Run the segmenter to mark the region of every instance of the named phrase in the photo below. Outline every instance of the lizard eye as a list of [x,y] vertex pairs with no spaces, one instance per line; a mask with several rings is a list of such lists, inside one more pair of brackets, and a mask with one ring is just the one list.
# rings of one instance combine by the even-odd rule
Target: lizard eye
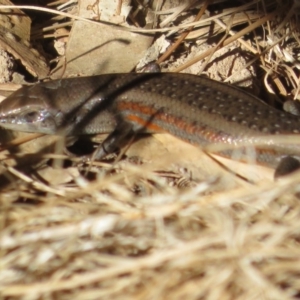
[[23,118],[26,122],[30,123],[33,123],[39,121],[40,117],[41,119],[41,114],[37,111],[28,111],[30,112],[26,112],[23,116]]
[[10,122],[14,124],[15,124],[15,128],[20,127],[22,131],[33,132],[38,132],[42,133],[51,134],[55,133],[57,130],[57,126],[55,116],[47,109],[34,108],[30,107],[23,111],[21,115],[20,112],[14,122]]

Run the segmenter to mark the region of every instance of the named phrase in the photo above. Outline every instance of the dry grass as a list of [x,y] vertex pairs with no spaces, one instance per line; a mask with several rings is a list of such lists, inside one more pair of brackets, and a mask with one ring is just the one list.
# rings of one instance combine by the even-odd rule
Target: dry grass
[[275,184],[262,184],[220,192],[213,192],[214,182],[203,182],[192,187],[183,189],[172,187],[163,179],[152,173],[147,173],[142,167],[123,166],[123,170],[90,183],[80,176],[72,187],[56,187],[57,193],[46,193],[39,189],[19,187],[25,199],[27,194],[32,196],[41,194],[38,205],[27,203],[30,197],[23,203],[15,204],[14,200],[21,197],[14,190],[1,195],[1,248],[2,252],[0,279],[2,296],[25,299],[51,298],[65,299],[181,299],[185,297],[189,299],[292,299],[299,294],[299,266],[300,202],[296,195],[299,189],[299,174]]

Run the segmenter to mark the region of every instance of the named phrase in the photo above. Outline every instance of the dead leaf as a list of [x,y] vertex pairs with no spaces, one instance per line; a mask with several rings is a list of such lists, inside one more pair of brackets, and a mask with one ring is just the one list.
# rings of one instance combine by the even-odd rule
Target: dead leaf
[[[31,20],[25,13],[18,9],[8,9],[4,14],[4,10],[0,16],[0,47],[9,53],[14,56],[15,59],[19,59],[28,71],[34,76],[39,78],[43,78],[48,75],[49,69],[43,57],[34,49],[29,44],[31,24]],[[10,1],[6,0],[1,0],[1,4],[9,5],[13,5]]]
[[[130,72],[143,56],[146,50],[152,42],[153,37],[121,30],[114,26],[110,26],[102,24],[95,25],[90,23],[79,21],[75,21],[72,27],[66,51],[66,57],[67,65],[63,76],[68,77],[80,74],[81,76],[88,75],[94,75],[107,73]],[[123,0],[121,9],[119,13],[116,6],[115,10],[110,6],[106,5],[104,1],[100,1],[99,5],[92,0],[83,0],[79,2],[79,16],[91,19],[110,21],[120,23],[120,19],[125,20],[126,15],[122,15],[122,11],[128,11],[128,6]],[[62,67],[66,61],[61,61],[52,78],[57,78],[62,76]],[[110,2],[111,6],[113,3],[118,4],[114,2]]]

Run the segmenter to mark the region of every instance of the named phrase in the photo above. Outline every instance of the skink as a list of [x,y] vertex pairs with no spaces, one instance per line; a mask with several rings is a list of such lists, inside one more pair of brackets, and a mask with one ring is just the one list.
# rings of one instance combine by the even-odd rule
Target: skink
[[[237,88],[202,77],[188,74],[160,73],[146,74],[111,74],[88,77],[64,79],[40,83],[33,86],[24,87],[15,92],[0,104],[0,125],[6,128],[14,130],[52,134],[78,135],[87,134],[110,133],[96,157],[102,158],[106,152],[114,151],[120,142],[130,134],[140,132],[152,133],[157,132],[167,132],[190,143],[201,146],[205,146],[215,143],[221,143],[233,145],[244,141],[248,143],[258,137],[266,136],[270,139],[276,135],[294,134],[299,138],[300,122],[298,117],[282,111],[277,110],[267,105],[259,99]],[[300,157],[300,145],[278,145],[255,147],[256,159],[258,163],[276,168],[281,158],[287,156]],[[232,151],[226,150],[217,154],[230,157]]]

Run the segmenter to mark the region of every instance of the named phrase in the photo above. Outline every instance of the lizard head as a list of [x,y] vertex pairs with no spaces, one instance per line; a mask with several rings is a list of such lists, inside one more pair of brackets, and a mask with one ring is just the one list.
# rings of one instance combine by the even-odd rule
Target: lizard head
[[35,132],[49,134],[55,134],[61,124],[61,120],[62,118],[60,112],[52,107],[40,97],[44,91],[42,86],[36,85],[21,88],[2,101],[0,104],[0,126],[8,129],[29,132]]

